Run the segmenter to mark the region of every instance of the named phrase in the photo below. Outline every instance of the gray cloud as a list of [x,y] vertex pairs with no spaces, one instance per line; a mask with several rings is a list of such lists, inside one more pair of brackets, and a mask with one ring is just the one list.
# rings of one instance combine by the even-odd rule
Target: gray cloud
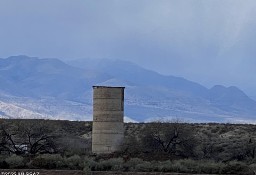
[[46,0],[42,1],[28,0],[0,0],[0,44],[1,52],[0,57],[7,57],[11,55],[23,54],[41,57],[76,58],[109,58],[130,60],[143,66],[163,73],[176,75],[200,82],[209,87],[214,84],[237,85],[251,94],[256,95],[255,67],[256,23],[255,17],[256,13],[256,0],[179,0],[175,1],[165,0],[142,0],[138,1],[132,0],[93,0]]

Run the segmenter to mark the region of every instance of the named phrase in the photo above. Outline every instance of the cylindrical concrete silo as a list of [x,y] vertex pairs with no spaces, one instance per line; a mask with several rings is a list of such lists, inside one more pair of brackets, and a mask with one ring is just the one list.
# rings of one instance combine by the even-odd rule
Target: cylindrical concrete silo
[[123,126],[124,112],[124,87],[117,87],[97,86],[93,86],[93,120],[92,143],[92,153],[111,153],[119,150],[123,140],[124,134]]

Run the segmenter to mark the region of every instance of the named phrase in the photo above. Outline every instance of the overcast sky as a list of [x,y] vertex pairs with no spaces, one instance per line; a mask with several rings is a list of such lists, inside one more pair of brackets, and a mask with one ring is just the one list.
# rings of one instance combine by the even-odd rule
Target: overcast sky
[[235,85],[246,91],[251,96],[256,96],[256,0],[251,0],[0,0],[0,57],[5,58],[12,55],[23,55],[42,57],[52,57],[64,59],[89,58],[108,58],[129,60],[147,68],[155,70],[163,74],[181,76],[209,87],[215,84],[222,84],[227,86]]

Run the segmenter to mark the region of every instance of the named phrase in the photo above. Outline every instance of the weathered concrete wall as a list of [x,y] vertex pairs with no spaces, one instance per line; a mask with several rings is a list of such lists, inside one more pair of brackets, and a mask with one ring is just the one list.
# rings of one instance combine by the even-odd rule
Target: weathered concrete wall
[[124,119],[124,87],[115,87],[93,86],[93,120],[92,143],[92,152],[97,153],[110,153],[119,150],[123,140],[124,134],[123,117]]

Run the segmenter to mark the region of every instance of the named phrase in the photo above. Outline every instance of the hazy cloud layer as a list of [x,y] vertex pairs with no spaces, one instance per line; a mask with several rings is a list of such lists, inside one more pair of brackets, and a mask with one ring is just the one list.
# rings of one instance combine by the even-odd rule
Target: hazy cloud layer
[[109,58],[130,60],[148,68],[156,70],[162,73],[181,76],[199,82],[210,87],[213,84],[236,85],[253,95],[256,95],[256,81],[255,77],[256,55],[256,0],[250,0],[138,0],[74,0],[10,0],[0,0],[0,57],[7,57],[11,55],[23,54],[40,57],[77,58]]

